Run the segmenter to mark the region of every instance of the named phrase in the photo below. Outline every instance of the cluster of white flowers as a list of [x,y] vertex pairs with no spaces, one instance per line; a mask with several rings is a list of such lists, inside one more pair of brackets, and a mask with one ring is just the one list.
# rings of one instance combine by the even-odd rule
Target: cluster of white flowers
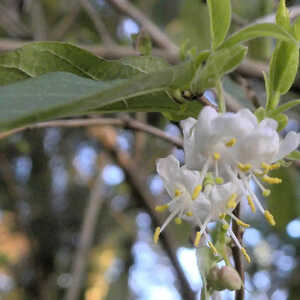
[[173,155],[157,160],[157,171],[164,183],[166,190],[172,199],[169,203],[155,207],[158,212],[169,210],[170,214],[161,227],[157,228],[154,234],[154,241],[157,243],[160,234],[173,218],[178,225],[185,219],[200,227],[193,245],[198,246],[202,237],[216,254],[216,250],[209,238],[206,231],[207,224],[212,221],[219,221],[223,223],[223,227],[243,253],[248,261],[251,261],[248,255],[237,239],[225,217],[229,216],[236,221],[238,225],[245,227],[250,226],[237,218],[232,212],[236,206],[245,197],[253,212],[258,208],[264,215],[271,225],[275,225],[275,220],[269,211],[265,210],[250,186],[250,181],[253,180],[261,190],[263,195],[268,197],[270,190],[264,187],[262,182],[269,184],[277,184],[281,182],[280,178],[270,177],[269,172],[280,167],[283,158],[298,147],[300,142],[300,134],[290,131],[283,140],[276,131],[278,123],[274,120],[267,118],[259,122],[254,114],[247,109],[243,109],[236,113],[225,113],[221,114],[211,107],[207,106],[201,112],[198,119],[189,118],[181,122],[184,138],[185,165],[181,167],[178,160]]

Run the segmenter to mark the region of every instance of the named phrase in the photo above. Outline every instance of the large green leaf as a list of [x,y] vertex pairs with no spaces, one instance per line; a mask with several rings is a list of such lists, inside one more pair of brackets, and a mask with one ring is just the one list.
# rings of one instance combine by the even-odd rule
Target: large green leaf
[[230,26],[231,22],[231,0],[208,0],[207,2],[209,10],[210,20],[210,25],[212,44],[212,48],[215,49],[223,42],[226,36]]
[[279,25],[270,23],[263,23],[261,24],[257,24],[246,27],[237,32],[233,34],[222,44],[221,48],[226,48],[231,47],[239,43],[245,42],[245,41],[253,39],[260,37],[272,37],[281,40],[293,42],[297,45],[297,42],[293,36],[281,27]]
[[108,80],[128,78],[136,75],[140,73],[146,73],[156,71],[166,67],[167,63],[160,58],[148,56],[141,56],[128,59],[110,61],[100,58],[85,50],[70,44],[55,42],[37,42],[28,44],[23,47],[7,53],[0,55],[0,85],[3,85],[27,78],[34,77],[51,72],[67,72],[96,80]]
[[[80,77],[74,74],[58,72],[46,74],[39,77],[26,80],[5,86],[0,87],[0,127],[2,130],[9,129],[39,121],[47,120],[60,117],[83,114],[117,102],[122,102],[127,111],[130,109],[130,99],[146,94],[150,94],[145,98],[139,97],[139,110],[164,111],[180,111],[180,105],[175,103],[172,99],[164,96],[162,101],[152,102],[151,93],[162,92],[171,87],[175,88],[179,85],[191,80],[191,63],[185,63],[174,67],[170,67],[154,73],[148,74],[143,74],[127,79],[120,79],[109,81],[96,81]],[[154,94],[156,99],[157,94]]]

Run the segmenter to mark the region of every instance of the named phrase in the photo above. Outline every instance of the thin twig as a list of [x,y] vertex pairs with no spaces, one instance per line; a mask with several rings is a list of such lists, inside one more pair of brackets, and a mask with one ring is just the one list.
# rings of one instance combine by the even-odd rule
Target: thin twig
[[80,10],[79,0],[72,0],[72,8],[69,13],[65,16],[63,18],[54,28],[49,34],[49,39],[52,40],[62,40],[66,33],[68,32],[75,22],[79,14]]
[[[241,278],[243,284],[242,285],[241,289],[236,291],[235,296],[235,300],[243,300],[244,298],[245,291],[244,290],[244,285],[245,277],[244,270],[242,253],[236,245],[235,244],[232,248],[232,252],[236,270],[237,270]],[[233,231],[240,243],[241,245],[242,243],[242,238],[243,234],[241,230],[239,225],[234,220],[233,222]],[[234,213],[239,219],[240,213],[240,204],[238,204],[238,205],[234,211]]]
[[115,43],[108,31],[105,25],[101,19],[99,15],[93,6],[89,1],[90,0],[80,0],[80,4],[90,17],[93,22],[98,33],[104,44],[109,45],[114,45]]
[[31,26],[34,40],[40,41],[41,40],[47,40],[47,27],[46,16],[42,3],[38,0],[32,0],[31,3],[30,12]]
[[129,16],[140,24],[150,35],[155,42],[162,48],[166,49],[171,54],[178,53],[178,47],[168,38],[166,34],[161,31],[151,20],[136,7],[126,0],[108,0],[113,6],[122,12]]
[[183,143],[181,139],[176,137],[169,136],[163,131],[155,127],[133,119],[129,117],[126,117],[117,119],[113,118],[101,118],[81,119],[65,120],[61,120],[45,122],[38,123],[15,129],[5,132],[0,133],[0,140],[9,136],[25,130],[41,128],[58,127],[82,127],[100,125],[109,125],[121,127],[125,127],[145,132],[152,135],[171,143],[176,146],[181,148],[183,147]]
[[81,230],[77,250],[74,258],[74,262],[72,270],[72,281],[66,295],[66,300],[75,300],[79,299],[81,289],[83,282],[85,272],[89,253],[92,243],[97,223],[97,218],[102,205],[104,200],[103,193],[104,183],[102,177],[102,167],[100,167],[97,177],[91,190],[89,199],[85,211]]

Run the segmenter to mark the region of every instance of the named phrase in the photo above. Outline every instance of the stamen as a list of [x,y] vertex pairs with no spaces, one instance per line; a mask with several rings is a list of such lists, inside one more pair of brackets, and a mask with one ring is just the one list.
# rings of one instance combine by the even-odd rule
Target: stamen
[[224,179],[221,177],[216,177],[215,180],[216,184],[220,184],[220,185],[224,183]]
[[236,138],[233,138],[231,139],[227,142],[224,144],[228,147],[231,147],[235,145],[236,143]]
[[159,239],[159,237],[161,230],[160,232],[161,228],[159,227],[157,227],[154,233],[153,238],[155,244],[157,244]]
[[249,224],[245,223],[241,220],[236,220],[237,224],[240,226],[247,228],[251,227],[250,226]]
[[225,213],[221,213],[219,216],[220,219],[224,219],[226,216],[226,214]]
[[196,186],[193,192],[192,196],[192,200],[195,200],[199,195],[202,190],[202,184],[201,186],[200,184]]
[[270,225],[275,226],[276,224],[275,220],[272,214],[271,214],[267,209],[264,213],[266,220],[268,221]]
[[223,230],[228,230],[229,226],[229,224],[225,222],[225,224],[224,222],[222,226]]
[[233,194],[232,194],[228,200],[227,204],[227,208],[230,209],[234,209],[236,207],[237,203],[236,204],[237,194],[235,193]]
[[159,212],[163,212],[168,208],[168,204],[164,204],[166,205],[159,205],[155,207],[155,211]]
[[264,162],[263,163],[262,161],[261,166],[264,170],[265,173],[268,173],[271,169],[271,165]]
[[249,264],[251,261],[250,257],[247,253],[245,249],[245,248],[242,247],[241,250],[242,253],[246,259]]
[[213,157],[215,160],[219,160],[221,157],[220,153],[216,152],[213,153]]
[[246,228],[249,228],[250,226],[249,224],[245,223],[237,217],[232,213],[229,213],[230,216],[235,220],[238,225]]
[[252,167],[252,165],[250,164],[246,164],[238,163],[238,165],[237,165],[240,170],[244,172],[248,172]]
[[194,214],[190,211],[189,211],[185,213],[186,215],[187,216],[192,217],[193,215]]
[[281,166],[280,162],[276,162],[278,163],[273,164],[270,166],[270,170],[274,170],[280,168]]
[[175,193],[174,191],[175,197],[176,197],[180,196],[182,193],[183,192],[178,189],[175,189]]
[[213,242],[208,241],[208,244],[211,249],[213,252],[216,257],[218,254],[217,249],[215,247],[212,243]]
[[256,211],[256,209],[253,201],[250,195],[247,196],[248,203],[253,213],[257,212]]
[[268,189],[264,189],[266,190],[263,190],[263,195],[264,197],[268,197],[271,193],[272,192]]
[[262,178],[262,180],[270,184],[278,184],[282,182],[282,179],[275,177],[271,177],[267,175],[264,175]]
[[194,246],[197,247],[198,247],[199,244],[201,239],[201,233],[199,230],[196,234],[196,236],[194,242]]
[[252,176],[254,180],[258,186],[262,191],[263,196],[266,197],[270,195],[271,191],[268,189],[266,189],[256,177],[257,176],[252,175],[254,176]]
[[174,219],[176,220],[174,220],[177,225],[183,224],[182,223],[182,219],[178,217],[176,218]]

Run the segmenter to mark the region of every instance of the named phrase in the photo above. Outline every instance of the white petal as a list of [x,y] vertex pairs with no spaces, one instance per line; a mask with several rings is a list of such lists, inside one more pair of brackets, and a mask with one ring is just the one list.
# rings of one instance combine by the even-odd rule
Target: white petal
[[300,134],[293,131],[292,131],[287,134],[287,135],[282,141],[280,144],[279,150],[277,154],[273,160],[273,162],[277,161],[283,158],[287,155],[293,151],[297,149],[300,143]]
[[180,126],[182,127],[184,136],[185,138],[190,136],[191,135],[191,131],[193,127],[194,127],[197,122],[198,121],[194,118],[190,117],[180,122]]
[[178,174],[180,171],[180,165],[178,160],[172,155],[170,155],[165,158],[161,158],[156,161],[156,168],[159,175],[162,179],[167,190],[170,196],[173,196],[174,192],[176,188],[176,184],[178,181]]
[[277,130],[278,124],[279,123],[275,120],[270,118],[267,118],[263,120],[259,123],[259,127],[262,128],[266,127],[270,128],[274,130]]
[[242,109],[238,111],[237,114],[240,117],[246,119],[255,127],[256,127],[258,123],[255,114],[254,114],[248,109]]

